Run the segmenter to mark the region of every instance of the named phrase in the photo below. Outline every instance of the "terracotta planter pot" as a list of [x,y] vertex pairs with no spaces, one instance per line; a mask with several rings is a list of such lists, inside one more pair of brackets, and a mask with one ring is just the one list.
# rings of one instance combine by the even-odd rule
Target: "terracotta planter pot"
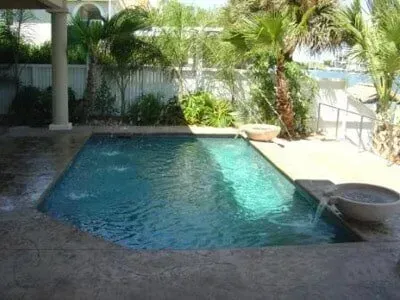
[[255,141],[270,141],[278,136],[281,130],[281,128],[277,126],[265,124],[248,124],[241,127],[241,130],[245,132],[248,138]]

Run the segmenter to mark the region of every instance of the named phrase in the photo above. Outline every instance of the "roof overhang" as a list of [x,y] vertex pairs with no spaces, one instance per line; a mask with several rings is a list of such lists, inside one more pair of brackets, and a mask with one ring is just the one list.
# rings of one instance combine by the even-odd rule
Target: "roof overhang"
[[0,9],[60,9],[64,7],[64,0],[20,0],[16,1],[0,1]]

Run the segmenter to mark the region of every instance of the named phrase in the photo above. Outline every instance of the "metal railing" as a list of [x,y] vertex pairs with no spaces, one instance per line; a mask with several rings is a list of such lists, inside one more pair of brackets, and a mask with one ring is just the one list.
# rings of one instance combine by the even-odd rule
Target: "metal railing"
[[[324,106],[334,109],[337,111],[336,115],[335,136],[336,141],[338,138],[339,131],[340,117],[341,112],[345,112],[347,116],[347,114],[352,114],[360,117],[359,130],[358,136],[359,140],[359,142],[358,146],[361,147],[362,143],[362,135],[364,128],[364,120],[367,119],[372,120],[373,122],[377,121],[377,119],[351,111],[327,104],[323,103],[319,103],[318,110],[317,127],[317,131],[318,133],[320,129],[321,113],[321,107]],[[345,130],[344,134],[346,135],[346,127]]]

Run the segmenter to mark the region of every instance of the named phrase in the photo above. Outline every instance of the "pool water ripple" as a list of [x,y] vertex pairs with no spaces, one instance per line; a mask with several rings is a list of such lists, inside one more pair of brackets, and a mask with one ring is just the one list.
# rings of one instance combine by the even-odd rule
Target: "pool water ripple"
[[53,217],[111,241],[135,249],[207,249],[257,247],[274,245],[330,243],[352,241],[352,236],[342,228],[322,220],[316,224],[311,223],[316,209],[313,202],[299,194],[290,182],[244,140],[223,138],[167,137],[139,137],[125,138],[93,136],[84,147],[72,165],[39,208]]

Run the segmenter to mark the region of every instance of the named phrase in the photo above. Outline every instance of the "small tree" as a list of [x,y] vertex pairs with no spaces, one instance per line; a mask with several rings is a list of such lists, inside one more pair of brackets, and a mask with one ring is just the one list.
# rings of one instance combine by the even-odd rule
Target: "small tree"
[[100,87],[97,91],[96,93],[96,97],[93,109],[94,113],[104,117],[113,115],[116,111],[115,104],[116,101],[115,96],[111,95],[110,88],[105,78],[103,78],[101,82]]
[[392,119],[392,115],[390,110],[391,104],[396,98],[396,80],[400,74],[400,0],[375,0],[370,2],[368,8],[368,18],[364,15],[362,6],[360,0],[354,0],[352,5],[343,10],[342,16],[343,20],[343,26],[346,30],[346,41],[351,47],[350,56],[354,59],[365,64],[368,71],[371,76],[377,95],[378,100],[377,111],[379,121],[375,127],[373,142],[374,148],[383,156],[394,161],[399,160],[398,146],[394,145],[396,139],[394,127],[391,123]]
[[[101,58],[104,63],[104,57],[108,55],[113,51],[115,53],[119,52],[126,56],[129,47],[136,47],[135,41],[138,39],[134,35],[136,31],[144,29],[148,27],[147,14],[144,10],[137,8],[133,9],[126,9],[121,11],[108,20],[104,19],[100,21],[96,20],[84,20],[79,17],[72,18],[72,25],[69,29],[69,45],[83,50],[88,55],[89,63],[88,73],[86,87],[85,108],[87,115],[87,110],[92,107],[96,96],[96,79],[98,65]],[[124,59],[121,55],[118,62],[120,67],[123,67]],[[118,49],[119,46],[124,49]]]
[[379,0],[371,1],[369,8],[368,19],[364,16],[360,0],[354,0],[351,6],[344,9],[342,13],[343,26],[346,30],[346,41],[351,47],[350,56],[357,61],[365,64],[372,78],[378,97],[378,102],[377,111],[383,119],[387,119],[387,115],[391,102],[395,97],[393,88],[397,78],[400,74],[400,0]]
[[105,40],[106,44],[105,50],[102,57],[102,62],[104,66],[103,71],[110,76],[110,78],[114,79],[118,87],[120,94],[121,104],[120,111],[122,116],[125,116],[126,106],[125,91],[132,73],[142,68],[147,64],[160,62],[163,58],[161,53],[155,45],[149,42],[143,37],[138,37],[135,33],[138,31],[144,32],[150,29],[148,15],[146,11],[137,8],[130,10],[124,15],[112,22],[108,23],[108,30],[115,33],[126,31],[128,34],[115,34],[111,35]]
[[202,28],[214,24],[212,18],[209,18],[209,13],[205,10],[182,4],[176,0],[172,0],[161,5],[159,9],[152,12],[152,23],[156,26],[157,34],[155,41],[168,64],[173,67],[173,72],[178,80],[179,98],[181,98],[186,91],[183,70],[188,63],[190,56],[195,57],[204,39],[204,35],[200,34],[203,31]]
[[[27,30],[26,23],[34,18],[32,14],[29,10],[18,9],[14,10],[3,10],[3,17],[5,20],[5,24],[0,26],[0,43],[4,46],[6,46],[10,48],[13,54],[12,76],[16,90],[17,94],[20,86],[20,82],[19,78],[23,69],[20,66],[21,60],[21,56],[25,45],[23,39],[28,37],[29,33]],[[25,34],[23,37],[23,31],[25,28]]]

